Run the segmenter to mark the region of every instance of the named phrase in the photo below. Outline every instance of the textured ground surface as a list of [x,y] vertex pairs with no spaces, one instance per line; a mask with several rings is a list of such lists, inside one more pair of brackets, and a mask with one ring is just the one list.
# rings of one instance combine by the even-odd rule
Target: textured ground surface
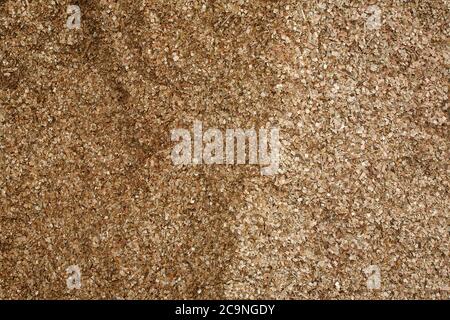
[[[257,298],[296,299],[319,298],[419,298],[448,299],[449,278],[449,110],[448,106],[449,26],[449,2],[436,0],[404,1],[270,1],[254,0],[220,1],[80,0],[64,1],[0,0],[0,298],[141,298]],[[205,127],[225,128],[279,126],[283,145],[281,172],[277,176],[261,177],[258,166],[172,166],[170,130],[179,127],[190,128],[194,120],[202,120]],[[79,4],[82,13],[81,30],[68,30],[65,25],[67,4]],[[381,290],[368,290],[364,270],[374,264],[381,270]],[[78,264],[82,273],[82,289],[68,290],[66,267]],[[367,25],[367,6],[374,4],[381,8],[381,26],[374,29]]]

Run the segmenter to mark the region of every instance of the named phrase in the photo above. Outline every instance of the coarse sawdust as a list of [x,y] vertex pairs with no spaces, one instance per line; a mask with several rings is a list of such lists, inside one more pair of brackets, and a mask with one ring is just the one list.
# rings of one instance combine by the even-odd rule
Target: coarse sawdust
[[[449,26],[449,0],[393,1],[356,1],[344,0],[286,1],[236,0],[232,1],[102,0],[0,0],[0,299],[449,299],[449,110],[448,106]],[[210,165],[176,166],[172,165],[170,131],[176,128],[190,128],[196,119],[206,127],[224,129],[270,126],[280,128],[282,151],[280,174],[262,177],[256,165]],[[67,5],[79,5],[82,14],[80,30],[66,28]],[[75,264],[81,269],[81,289],[68,289],[66,268]],[[378,266],[382,283],[379,289],[368,289],[366,267]],[[367,25],[367,7],[377,5],[381,13],[381,26]]]

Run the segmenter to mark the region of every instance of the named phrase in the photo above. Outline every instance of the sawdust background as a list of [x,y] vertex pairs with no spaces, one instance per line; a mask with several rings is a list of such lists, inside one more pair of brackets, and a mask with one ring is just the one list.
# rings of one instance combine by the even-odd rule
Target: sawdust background
[[[449,210],[448,51],[448,1],[377,1],[382,10],[383,24],[379,30],[367,31],[363,12],[372,1],[134,1],[27,1],[0,1],[0,299],[34,298],[56,299],[107,298],[144,299],[187,298],[280,298],[291,299],[320,298],[448,298],[448,214]],[[281,174],[263,178],[255,166],[207,166],[173,167],[170,158],[170,129],[191,127],[194,120],[201,120],[206,127],[224,128],[277,126],[281,129],[283,148]],[[67,4],[78,4],[82,12],[82,29],[69,31],[65,26]],[[370,265],[381,267],[382,290],[368,291],[363,270]],[[82,269],[82,289],[70,291],[66,288],[66,267],[75,264]]]

